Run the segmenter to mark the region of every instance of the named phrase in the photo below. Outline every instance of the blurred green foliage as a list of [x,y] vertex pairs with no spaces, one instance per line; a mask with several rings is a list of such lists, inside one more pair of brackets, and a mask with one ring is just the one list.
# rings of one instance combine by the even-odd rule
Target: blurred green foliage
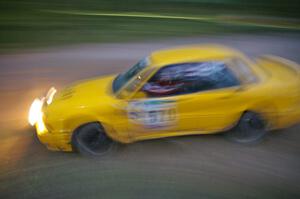
[[[195,36],[201,34],[215,34],[239,32],[265,31],[264,27],[232,25],[224,23],[219,20],[213,18],[223,16],[223,19],[231,20],[237,16],[250,16],[251,21],[255,21],[257,17],[252,16],[266,17],[265,20],[268,24],[274,16],[281,21],[281,18],[290,19],[297,24],[300,17],[299,4],[298,0],[226,0],[46,0],[0,0],[0,49],[17,48],[28,48],[36,46],[51,45],[82,42],[117,42],[141,39],[150,39],[160,37],[185,36]],[[118,13],[123,12],[146,13],[177,16],[195,16],[206,17],[207,20],[199,21],[176,19],[144,18],[126,17],[99,16],[64,13],[69,11],[73,11],[82,13],[86,12],[107,13]]]

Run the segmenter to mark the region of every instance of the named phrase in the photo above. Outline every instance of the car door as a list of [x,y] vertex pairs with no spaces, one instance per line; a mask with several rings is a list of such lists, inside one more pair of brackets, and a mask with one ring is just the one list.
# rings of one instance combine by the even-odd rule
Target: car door
[[131,124],[132,132],[132,136],[150,136],[188,134],[193,132],[198,133],[208,133],[229,127],[239,116],[242,104],[241,100],[240,83],[231,70],[222,62],[197,62],[195,63],[185,63],[166,66],[161,69],[145,84],[141,90],[146,93],[147,97],[140,99],[133,99],[128,106],[128,117]]

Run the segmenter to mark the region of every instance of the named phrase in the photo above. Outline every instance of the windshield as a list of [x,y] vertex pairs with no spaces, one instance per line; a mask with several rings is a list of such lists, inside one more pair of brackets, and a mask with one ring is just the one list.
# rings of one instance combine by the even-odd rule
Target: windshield
[[136,64],[130,68],[130,69],[125,72],[120,74],[114,79],[112,87],[113,88],[113,92],[115,93],[117,92],[128,82],[137,74],[141,71],[148,65],[149,65],[149,59],[147,58],[145,58],[141,60]]

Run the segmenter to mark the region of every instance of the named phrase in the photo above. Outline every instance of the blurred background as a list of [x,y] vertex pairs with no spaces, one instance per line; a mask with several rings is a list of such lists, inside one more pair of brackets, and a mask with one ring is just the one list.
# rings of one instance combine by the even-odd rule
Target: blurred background
[[220,135],[189,136],[146,141],[123,146],[120,150],[104,158],[94,159],[84,158],[75,153],[51,152],[35,138],[35,129],[30,128],[27,121],[28,110],[34,98],[44,95],[52,85],[59,90],[72,82],[87,78],[121,72],[127,69],[154,50],[181,45],[211,43],[223,44],[238,49],[252,58],[264,54],[274,54],[300,63],[300,0],[104,0],[0,0],[0,198],[139,198],[173,198],[229,198],[273,198],[300,198],[300,125],[270,133],[263,142],[256,145],[241,145],[230,142]]
[[171,37],[194,36],[209,34],[250,33],[280,31],[299,31],[300,4],[298,0],[253,0],[249,1],[245,0],[125,0],[51,0],[1,0],[0,5],[0,42],[1,50],[20,48],[29,48],[37,46],[42,46],[80,43],[109,42],[119,42]]

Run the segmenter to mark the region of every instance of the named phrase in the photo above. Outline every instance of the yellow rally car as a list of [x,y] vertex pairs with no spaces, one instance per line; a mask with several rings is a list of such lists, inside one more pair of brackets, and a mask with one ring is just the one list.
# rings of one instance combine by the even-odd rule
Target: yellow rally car
[[215,45],[193,45],[158,51],[143,59],[127,71],[118,75],[113,75],[80,82],[57,92],[54,88],[50,89],[47,95],[41,99],[35,99],[29,111],[29,122],[36,127],[39,140],[52,150],[72,151],[76,150],[84,154],[100,155],[109,150],[114,142],[129,143],[136,141],[173,136],[226,132],[229,137],[238,142],[253,142],[261,139],[267,130],[276,129],[290,126],[298,122],[300,118],[300,71],[297,64],[279,57],[271,56],[262,56],[254,61],[249,59],[239,52],[227,47]]

